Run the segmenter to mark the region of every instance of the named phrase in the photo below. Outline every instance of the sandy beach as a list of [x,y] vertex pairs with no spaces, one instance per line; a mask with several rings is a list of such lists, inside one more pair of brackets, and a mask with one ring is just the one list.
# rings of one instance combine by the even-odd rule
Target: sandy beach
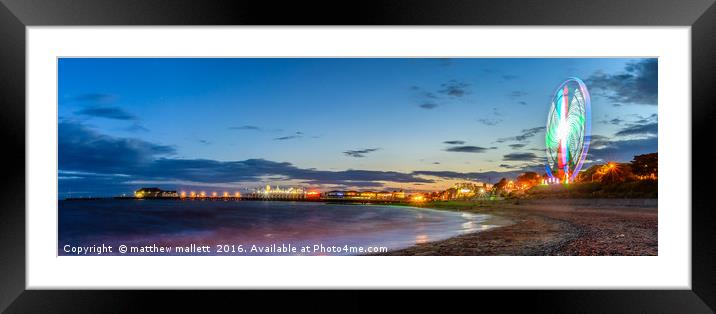
[[381,255],[435,255],[444,256],[467,255],[498,255],[519,256],[542,255],[595,255],[658,255],[658,238],[657,199],[569,199],[555,200],[516,200],[473,202],[438,202],[423,205],[430,208],[490,214],[494,217],[491,223],[502,226],[490,230],[462,235],[444,240],[421,244],[408,248],[389,252]]

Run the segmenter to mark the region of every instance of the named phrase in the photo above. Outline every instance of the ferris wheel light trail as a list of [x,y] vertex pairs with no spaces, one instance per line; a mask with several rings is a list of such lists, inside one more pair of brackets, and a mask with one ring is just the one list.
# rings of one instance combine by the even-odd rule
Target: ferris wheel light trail
[[562,95],[562,99],[563,99],[560,112],[558,113],[560,117],[559,133],[560,149],[557,154],[561,155],[559,159],[561,163],[560,167],[564,170],[565,174],[568,174],[567,157],[567,125],[566,127],[567,122],[566,119],[568,111],[568,106],[567,102],[569,93],[567,88],[565,85]]
[[577,78],[570,78],[561,84],[553,97],[547,123],[546,134],[547,172],[550,178],[555,178],[559,181],[565,183],[573,182],[581,168],[587,154],[590,139],[591,117],[590,98],[585,83]]

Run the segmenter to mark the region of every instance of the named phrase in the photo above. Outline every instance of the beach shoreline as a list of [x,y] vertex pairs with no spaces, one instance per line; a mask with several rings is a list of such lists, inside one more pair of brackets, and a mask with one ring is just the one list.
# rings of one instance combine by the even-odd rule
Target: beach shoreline
[[438,241],[430,242],[375,255],[408,256],[430,255],[447,256],[461,256],[465,255],[482,256],[500,255],[505,256],[598,256],[607,255],[652,256],[658,255],[658,208],[656,199],[547,199],[538,200],[514,199],[516,200],[465,202],[432,202],[417,206],[441,210],[486,214],[493,216],[488,223],[498,225],[488,230],[465,234]]

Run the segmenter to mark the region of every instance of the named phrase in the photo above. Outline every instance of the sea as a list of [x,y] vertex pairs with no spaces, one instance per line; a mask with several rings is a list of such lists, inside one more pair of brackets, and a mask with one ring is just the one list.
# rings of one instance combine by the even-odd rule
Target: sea
[[106,256],[167,255],[174,256],[195,255],[226,256],[295,255],[367,255],[406,248],[415,245],[444,239],[467,233],[482,231],[496,226],[488,224],[490,215],[405,206],[308,202],[225,200],[156,200],[97,199],[93,200],[60,200],[58,207],[58,256]]

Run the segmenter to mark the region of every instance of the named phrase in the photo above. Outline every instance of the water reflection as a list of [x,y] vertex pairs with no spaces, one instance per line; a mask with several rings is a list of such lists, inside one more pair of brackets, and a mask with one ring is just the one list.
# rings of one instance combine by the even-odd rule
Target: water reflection
[[[295,246],[322,244],[328,246],[385,246],[392,250],[443,239],[465,233],[489,229],[491,225],[485,225],[486,215],[396,206],[362,205],[346,205],[311,203],[231,201],[226,202],[156,201],[99,200],[95,201],[59,201],[59,248],[66,244],[81,245],[106,244],[183,246],[189,244],[215,245],[232,244],[252,245],[291,244]],[[66,253],[58,249],[60,256]]]
[[429,242],[429,238],[427,235],[423,234],[419,235],[417,235],[415,239],[415,243],[418,244],[423,244]]

